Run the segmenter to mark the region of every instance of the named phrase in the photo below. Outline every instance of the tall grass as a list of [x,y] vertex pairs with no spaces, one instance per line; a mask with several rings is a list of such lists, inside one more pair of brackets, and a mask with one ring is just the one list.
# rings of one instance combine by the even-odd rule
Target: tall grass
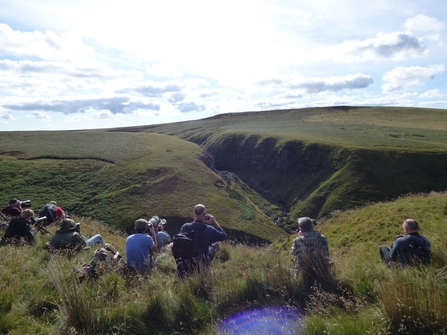
[[384,314],[390,322],[390,326],[393,332],[401,334],[446,334],[447,316],[447,284],[445,281],[447,272],[445,268],[439,270],[432,268],[408,268],[403,271],[394,269],[387,280],[378,285],[378,292],[383,310]]
[[[335,237],[328,237],[333,264],[329,271],[318,272],[306,278],[301,271],[296,271],[290,252],[291,242],[257,248],[241,244],[223,243],[209,270],[182,280],[177,277],[174,259],[169,255],[158,260],[157,266],[151,273],[127,274],[111,269],[96,278],[87,279],[72,270],[92,261],[94,250],[84,250],[73,255],[53,254],[44,248],[48,237],[38,234],[35,245],[2,246],[0,262],[0,332],[15,334],[174,334],[218,334],[218,325],[225,320],[270,306],[281,306],[297,312],[301,325],[296,327],[297,334],[447,334],[447,270],[438,264],[447,263],[443,250],[447,242],[433,239],[437,263],[425,268],[393,269],[381,263],[377,251],[373,254],[365,244],[353,242],[339,249]],[[398,199],[394,206],[383,204],[372,205],[376,212],[381,207],[381,215],[387,215],[386,206],[414,209],[415,205],[425,212],[427,218],[436,217],[438,208],[433,195]],[[75,221],[82,221],[82,231],[89,236],[98,232],[124,255],[126,237],[99,223],[75,217]],[[334,225],[344,216],[363,218],[366,208],[357,212],[341,213],[316,227],[323,230],[332,221]],[[359,220],[355,228],[338,229],[340,241],[348,238],[350,233],[360,230],[372,238],[376,235],[367,233],[362,224],[367,222]],[[423,226],[427,236],[437,224],[434,220],[432,226],[428,223]],[[428,200],[431,204],[431,213],[424,204]],[[438,194],[439,199],[445,199],[445,194]],[[53,233],[57,227],[48,227]],[[407,208],[401,202],[410,204]]]

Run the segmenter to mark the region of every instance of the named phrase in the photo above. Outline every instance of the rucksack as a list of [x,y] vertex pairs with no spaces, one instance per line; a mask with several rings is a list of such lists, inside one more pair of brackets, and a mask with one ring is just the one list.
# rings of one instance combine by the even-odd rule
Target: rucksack
[[[407,242],[408,247],[410,251],[410,256],[418,258],[420,262],[424,265],[428,265],[431,261],[431,250],[424,245],[420,244],[414,239],[407,235],[406,234],[405,239]],[[410,262],[412,261],[410,258]]]
[[206,228],[205,224],[203,227],[197,230],[192,230],[188,232],[181,233],[174,235],[173,240],[172,251],[177,267],[177,274],[182,278],[189,275],[194,271],[199,271],[202,264],[205,256],[202,252],[200,245],[200,237],[202,233]]
[[56,205],[54,204],[48,203],[50,204],[46,204],[41,210],[39,216],[42,217],[47,217],[47,222],[49,222],[50,223],[55,221],[56,219]]

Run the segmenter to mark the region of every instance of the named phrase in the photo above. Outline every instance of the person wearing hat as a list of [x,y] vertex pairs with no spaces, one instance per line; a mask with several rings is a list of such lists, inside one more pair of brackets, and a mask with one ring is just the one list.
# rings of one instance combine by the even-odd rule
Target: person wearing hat
[[62,220],[60,229],[54,234],[49,243],[51,247],[58,249],[81,249],[86,247],[90,247],[95,244],[100,244],[104,247],[105,243],[101,235],[97,234],[92,237],[88,239],[81,233],[80,228],[80,224],[71,219]]
[[21,201],[15,198],[9,199],[8,206],[4,207],[1,212],[6,215],[9,215],[13,217],[20,217],[21,214],[23,210],[21,206]]
[[167,222],[166,219],[162,219],[157,216],[153,216],[148,222],[153,224],[155,232],[156,232],[156,238],[159,250],[161,250],[167,246],[171,241],[172,240],[170,235],[165,231],[164,232],[164,228]]
[[155,234],[154,221],[149,222],[143,219],[139,219],[135,221],[134,226],[135,234],[130,235],[126,240],[126,264],[129,269],[139,270],[150,269],[151,267],[151,261],[150,252],[154,252],[158,251],[158,246],[156,236]]
[[30,243],[34,241],[34,235],[30,226],[34,215],[34,213],[31,209],[27,209],[22,211],[19,218],[13,218],[10,222],[7,228],[3,239],[7,242],[14,240],[20,240],[23,238]]

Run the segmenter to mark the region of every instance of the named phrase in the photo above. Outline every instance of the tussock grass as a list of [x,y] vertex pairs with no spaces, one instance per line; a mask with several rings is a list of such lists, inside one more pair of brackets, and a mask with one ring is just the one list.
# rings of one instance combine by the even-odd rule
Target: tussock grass
[[[243,244],[223,243],[209,271],[181,280],[177,277],[175,263],[170,254],[158,260],[156,269],[149,273],[127,274],[111,270],[96,278],[86,280],[73,270],[92,260],[94,250],[84,250],[72,255],[50,253],[43,247],[50,236],[36,235],[36,245],[2,246],[0,262],[0,328],[2,333],[29,334],[192,334],[213,334],[222,320],[249,310],[271,306],[284,306],[303,312],[302,324],[296,332],[306,334],[395,334],[445,334],[447,311],[446,259],[444,254],[436,251],[447,248],[443,239],[433,239],[438,262],[424,269],[415,268],[400,270],[388,267],[380,262],[377,249],[382,240],[365,228],[369,226],[368,220],[359,220],[367,213],[375,213],[379,216],[391,215],[397,208],[402,208],[395,215],[404,215],[405,210],[422,218],[424,234],[431,238],[444,223],[447,215],[444,211],[446,196],[442,194],[417,195],[401,198],[392,203],[375,204],[356,211],[338,213],[316,227],[327,233],[333,265],[329,272],[317,273],[308,279],[295,269],[290,254],[291,240],[273,246],[253,247]],[[88,236],[99,233],[125,256],[125,236],[98,222],[84,218],[74,217],[75,221],[81,221],[82,232]],[[354,227],[336,226],[338,235],[331,235],[331,226],[350,218]],[[370,238],[371,245],[355,241],[357,230]],[[354,239],[342,248],[336,247],[340,241],[350,241],[350,234],[354,234]],[[399,223],[389,231],[399,231]],[[49,226],[53,233],[57,227]]]

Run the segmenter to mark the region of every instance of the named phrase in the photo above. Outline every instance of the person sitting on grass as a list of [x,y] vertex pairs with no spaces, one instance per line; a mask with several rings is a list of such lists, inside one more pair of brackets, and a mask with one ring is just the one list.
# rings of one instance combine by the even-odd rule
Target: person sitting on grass
[[316,285],[326,290],[333,290],[334,282],[331,270],[331,263],[329,257],[329,253],[328,242],[325,236],[319,232],[314,230],[315,225],[315,221],[308,217],[302,217],[297,220],[299,228],[298,236],[294,239],[293,244],[290,252],[297,257],[295,262],[297,271],[302,277],[305,290],[312,290]]
[[329,251],[327,238],[319,232],[314,230],[315,225],[314,220],[308,217],[302,217],[297,220],[299,231],[298,236],[294,240],[291,251],[292,254],[296,256],[296,265],[298,269],[302,268],[307,259],[317,257],[317,256],[329,264]]
[[379,247],[379,251],[382,261],[388,264],[394,261],[400,267],[402,268],[409,265],[417,264],[428,265],[431,260],[431,246],[429,240],[424,236],[419,234],[419,225],[417,221],[413,219],[406,219],[402,225],[405,235],[398,235],[391,248],[391,249],[384,245]]
[[56,232],[50,240],[49,245],[54,248],[59,249],[74,249],[79,250],[86,247],[90,247],[96,244],[105,245],[105,243],[101,235],[97,234],[92,237],[88,239],[81,233],[80,228],[80,224],[71,219],[62,220],[60,229],[56,231]]
[[[159,250],[165,250],[166,246],[172,241],[171,237],[164,229],[164,228],[167,223],[166,219],[162,219],[157,216],[153,216],[148,222],[153,224],[155,232],[156,232],[156,237]],[[151,233],[148,231],[146,231],[147,234]]]
[[27,242],[32,243],[34,240],[34,235],[30,226],[34,217],[34,213],[31,209],[27,209],[22,211],[19,218],[13,218],[10,222],[7,228],[4,236],[4,240],[6,243],[13,242],[19,242],[24,239]]
[[8,215],[12,217],[20,217],[21,214],[23,210],[21,206],[21,201],[15,198],[9,199],[8,206],[4,207],[1,212],[6,215]]
[[[130,270],[148,270],[152,267],[150,252],[154,252],[158,251],[158,246],[153,223],[149,223],[147,220],[141,219],[135,220],[134,227],[135,233],[127,237],[126,244],[126,264]],[[147,230],[150,235],[146,234]]]

